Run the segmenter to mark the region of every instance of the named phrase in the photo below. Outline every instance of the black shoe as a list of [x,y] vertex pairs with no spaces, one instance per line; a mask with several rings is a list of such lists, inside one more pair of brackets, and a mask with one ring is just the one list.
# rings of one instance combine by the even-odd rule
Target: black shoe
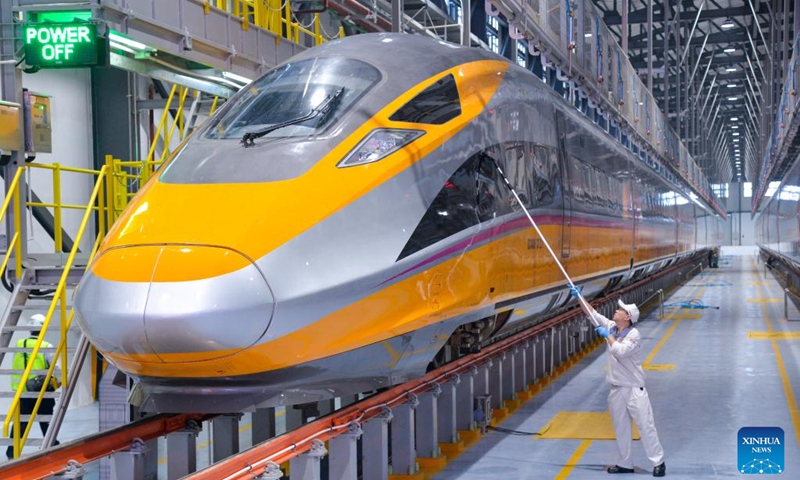
[[666,468],[665,466],[665,462],[662,462],[661,464],[653,468],[653,476],[656,477],[664,477],[665,475]]
[[631,473],[635,473],[633,468],[626,468],[616,465],[608,468],[607,471],[610,474]]

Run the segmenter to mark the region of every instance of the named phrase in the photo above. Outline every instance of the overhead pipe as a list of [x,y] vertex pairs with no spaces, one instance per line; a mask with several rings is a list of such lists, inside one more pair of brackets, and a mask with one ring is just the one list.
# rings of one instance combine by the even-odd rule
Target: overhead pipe
[[[754,19],[754,23],[757,27],[762,42],[765,46],[765,49],[771,64],[773,61],[772,55],[769,48],[767,48],[767,43],[765,39],[764,35],[759,23],[757,14],[755,10],[751,0],[747,0],[748,5],[750,8]],[[768,2],[766,2],[770,17],[773,17],[771,9]],[[796,16],[799,12],[794,12]],[[748,34],[749,37],[749,31]]]
[[[765,83],[768,83],[768,81],[763,68],[760,61],[758,51],[750,33],[745,29],[749,42],[754,53],[756,63],[761,73]],[[745,50],[744,52],[749,64],[750,62],[749,56]],[[764,49],[768,52],[769,48]]]
[[[749,57],[745,51],[745,57],[749,66],[751,72],[753,76],[753,81],[758,89],[759,90],[759,94],[763,99],[763,93],[762,93],[760,85],[757,80],[757,76],[754,69]],[[746,70],[744,75],[748,76]],[[763,71],[762,74],[763,76]]]
[[[690,32],[687,43],[682,54],[681,59],[679,65],[682,65],[684,63],[690,47],[691,45],[691,39],[692,39],[699,20],[702,11],[707,0],[703,0],[700,5],[698,9],[697,14]],[[700,50],[701,54],[705,45],[705,40]],[[711,30],[710,29],[706,35],[706,41]]]
[[[712,51],[709,60],[708,64],[705,70],[702,78],[700,84],[700,90],[701,92],[703,87],[709,71],[714,59],[714,56],[716,52],[716,48],[712,47]],[[693,78],[694,77],[694,73],[693,72],[692,77]],[[715,76],[716,78],[716,74],[715,72]],[[699,57],[698,60],[699,62]]]

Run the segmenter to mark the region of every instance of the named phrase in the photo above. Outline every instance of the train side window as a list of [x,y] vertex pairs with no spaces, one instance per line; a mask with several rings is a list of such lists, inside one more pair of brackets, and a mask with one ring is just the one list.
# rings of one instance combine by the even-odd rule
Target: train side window
[[513,196],[499,176],[495,162],[499,163],[499,152],[497,147],[492,147],[479,154],[477,166],[477,206],[479,221],[484,222],[505,214],[511,212],[511,202],[508,200],[513,200]]
[[435,198],[401,252],[397,260],[399,260],[479,223],[476,211],[476,169],[477,155],[474,155],[458,168],[446,182]]
[[457,117],[461,114],[460,100],[456,83],[453,74],[448,74],[424,90],[398,110],[388,119],[392,121],[439,125],[443,124]]
[[533,149],[535,153],[533,160],[533,171],[534,191],[537,205],[546,205],[552,203],[553,197],[553,167],[557,166],[552,162],[557,162],[557,158],[549,148],[537,145]]
[[[522,143],[511,143],[505,146],[505,161],[504,172],[509,181],[516,191],[525,207],[529,209],[535,205],[532,202],[530,175],[529,160],[526,155],[526,146]],[[513,197],[509,199],[509,203],[514,211],[520,210],[520,206]]]

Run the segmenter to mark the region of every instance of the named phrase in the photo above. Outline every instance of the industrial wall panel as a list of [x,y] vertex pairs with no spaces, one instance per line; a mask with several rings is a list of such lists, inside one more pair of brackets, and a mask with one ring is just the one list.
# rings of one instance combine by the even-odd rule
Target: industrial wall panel
[[[137,17],[143,17],[149,19],[154,19],[156,14],[154,7],[154,2],[151,0],[116,0],[114,1],[110,2],[128,10]],[[175,2],[161,2],[164,3],[168,3],[173,6]]]
[[[265,64],[265,69],[270,68],[287,59],[289,57],[280,57],[278,54],[278,43],[265,32],[260,32],[258,40],[258,56]],[[282,39],[280,43],[290,44],[291,43]]]
[[223,12],[212,9],[210,15],[206,16],[205,23],[206,39],[221,46],[228,47],[230,46],[230,42],[228,38],[228,30],[229,26],[233,25],[229,20],[228,14]]
[[207,32],[205,23],[207,15],[205,15],[203,6],[197,2],[181,2],[181,12],[180,25],[182,30],[185,29],[189,31],[192,36],[198,36],[207,38]]
[[[156,22],[174,27],[181,27],[180,7],[186,8],[189,2],[166,2],[160,1],[162,2],[153,2],[153,18]],[[136,0],[140,2],[144,0]]]

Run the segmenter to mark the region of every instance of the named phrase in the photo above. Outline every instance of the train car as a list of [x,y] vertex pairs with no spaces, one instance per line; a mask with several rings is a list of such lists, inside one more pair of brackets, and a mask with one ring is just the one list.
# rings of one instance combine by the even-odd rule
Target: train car
[[[77,322],[100,352],[137,381],[130,400],[148,412],[233,412],[257,407],[303,403],[381,388],[421,376],[429,367],[475,350],[501,336],[535,324],[571,302],[563,277],[521,209],[527,208],[571,276],[590,298],[658,270],[719,240],[717,221],[706,208],[681,194],[638,155],[624,147],[530,72],[492,53],[410,34],[365,34],[334,41],[302,53],[264,75],[235,96],[181,147],[134,199],[110,231],[76,291]],[[500,165],[525,205],[517,203],[499,175]]]
[[761,255],[770,266],[783,265],[782,269],[786,274],[786,280],[796,293],[800,290],[800,234],[798,215],[800,211],[800,165],[796,162],[788,170],[781,183],[770,197],[766,197],[763,206],[755,219],[756,241],[761,251]]

